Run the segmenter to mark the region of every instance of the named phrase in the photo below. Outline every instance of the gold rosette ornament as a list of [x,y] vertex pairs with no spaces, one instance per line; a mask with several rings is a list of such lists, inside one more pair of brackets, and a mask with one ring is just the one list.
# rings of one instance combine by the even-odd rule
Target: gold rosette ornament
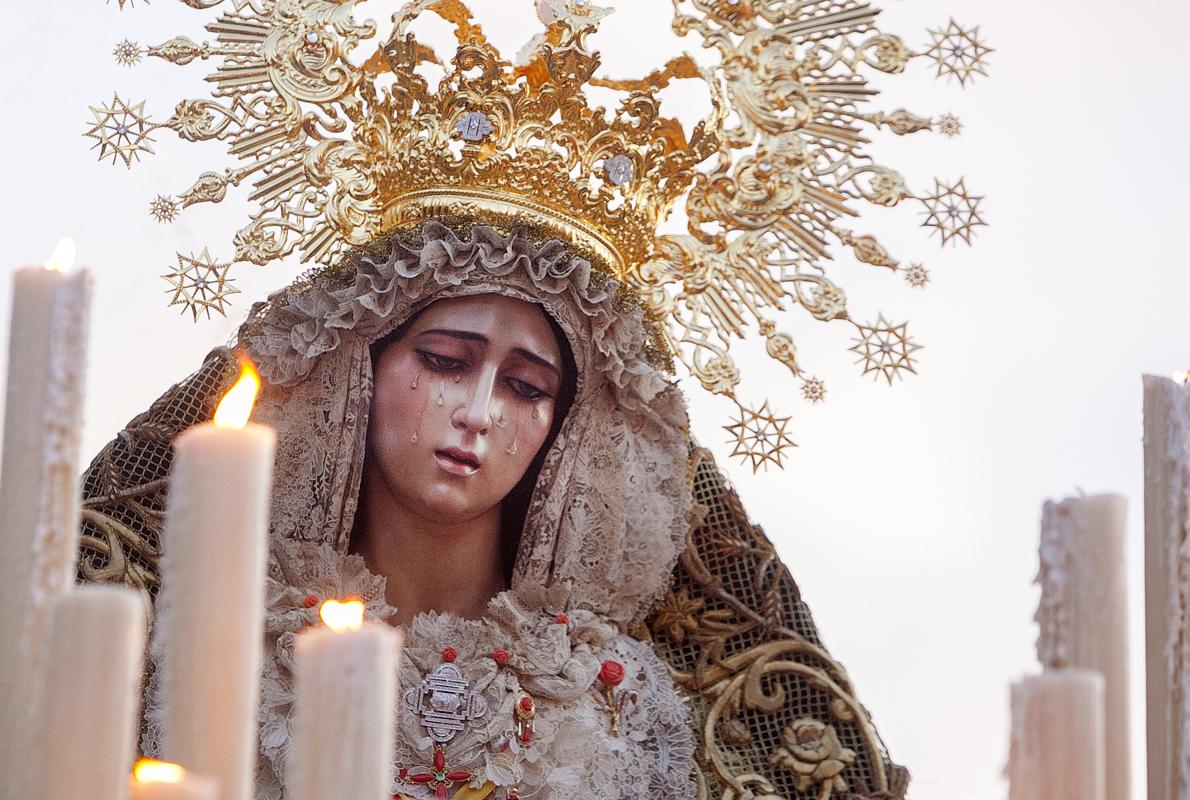
[[[734,452],[757,469],[777,464],[794,444],[787,416],[741,396],[741,373],[729,350],[757,332],[769,356],[789,370],[807,403],[822,401],[827,388],[810,370],[785,325],[792,306],[819,321],[851,326],[861,372],[891,381],[916,370],[916,345],[903,322],[874,309],[855,313],[829,267],[837,256],[901,275],[913,288],[925,286],[928,274],[917,257],[905,263],[861,229],[861,207],[920,203],[924,225],[945,244],[969,243],[983,220],[981,201],[962,180],[937,180],[922,193],[866,152],[874,132],[958,134],[962,125],[955,116],[873,111],[874,77],[892,79],[918,60],[930,62],[937,76],[967,85],[986,72],[987,47],[977,30],[953,22],[931,31],[919,51],[877,27],[878,10],[863,0],[673,0],[672,29],[699,52],[677,57],[640,79],[615,80],[600,76],[600,55],[589,45],[610,9],[581,0],[536,0],[543,31],[532,37],[515,62],[502,58],[462,0],[413,0],[398,7],[386,37],[374,21],[357,15],[364,0],[184,0],[207,17],[205,42],[179,36],[147,48],[125,38],[113,50],[118,63],[132,67],[152,58],[209,68],[210,97],[181,100],[164,122],[117,96],[94,107],[87,131],[100,158],[130,166],[162,147],[161,134],[170,130],[185,142],[223,142],[233,163],[201,171],[190,187],[159,195],[147,204],[155,219],[170,223],[192,205],[221,202],[233,191],[245,192],[257,210],[223,249],[195,242],[170,274],[172,301],[194,317],[223,311],[235,270],[295,258],[314,270],[336,270],[347,250],[362,248],[381,233],[435,219],[524,229],[565,243],[621,284],[626,300],[646,307],[657,328],[656,350],[682,363],[704,388],[735,403]],[[708,114],[692,128],[684,128],[661,102],[661,91],[676,81],[702,81],[710,98]],[[432,14],[455,26],[455,53],[439,54],[417,37],[417,22]],[[609,111],[588,101],[588,87],[618,93],[619,106]],[[675,234],[663,224],[680,204],[687,228]]]
[[835,792],[845,791],[848,787],[842,775],[845,768],[855,761],[856,754],[841,744],[837,733],[833,727],[813,719],[799,719],[782,730],[782,745],[774,750],[769,762],[773,768],[787,771],[796,776],[796,788],[801,791],[813,788],[819,789],[819,797],[823,800]]

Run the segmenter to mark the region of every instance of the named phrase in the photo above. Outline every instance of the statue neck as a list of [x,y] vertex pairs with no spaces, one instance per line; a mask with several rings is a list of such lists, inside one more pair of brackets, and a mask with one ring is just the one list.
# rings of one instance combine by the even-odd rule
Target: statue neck
[[350,546],[350,551],[363,557],[369,570],[386,579],[386,601],[397,609],[396,624],[407,625],[420,613],[431,611],[454,614],[466,620],[483,617],[489,600],[507,587],[501,559],[500,506],[470,520],[446,523],[428,520],[414,513],[399,503],[377,472],[365,465],[360,501]]

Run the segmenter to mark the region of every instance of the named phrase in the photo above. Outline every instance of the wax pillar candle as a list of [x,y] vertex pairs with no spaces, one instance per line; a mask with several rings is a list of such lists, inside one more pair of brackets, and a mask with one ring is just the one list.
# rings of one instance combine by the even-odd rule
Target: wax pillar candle
[[72,585],[77,546],[79,505],[78,468],[91,282],[86,270],[60,271],[70,265],[59,263],[46,268],[24,268],[14,275],[5,411],[3,458],[0,467],[0,632],[0,659],[4,676],[0,683],[0,740],[0,796],[6,800],[26,799],[25,772],[31,760],[29,745],[47,602]]
[[1190,390],[1180,382],[1157,376],[1144,377],[1145,569],[1147,737],[1147,780],[1149,800],[1181,800],[1190,790],[1190,639],[1185,632],[1190,629],[1190,437]]
[[1028,677],[1013,685],[1011,693],[1012,721],[1012,736],[1007,775],[1009,782],[1009,800],[1105,800],[1105,754],[1104,682],[1102,676],[1089,670],[1059,669]]
[[[222,404],[213,424],[195,426],[177,437],[163,540],[162,585],[154,650],[161,663],[162,757],[217,780],[221,800],[252,800],[257,742],[257,709],[261,666],[268,515],[276,435],[271,428],[246,423],[259,382],[253,370],[247,370]],[[236,421],[225,418],[238,400],[245,399]]]
[[300,633],[295,644],[295,718],[288,767],[288,780],[293,800],[388,800],[391,796],[396,670],[400,637],[394,629],[381,623],[363,621],[363,604],[358,601],[343,603],[326,601],[321,612],[327,627],[313,627]]
[[1106,800],[1129,800],[1131,787],[1128,640],[1126,567],[1126,499],[1111,494],[1071,498],[1045,504],[1043,512],[1039,576],[1042,592],[1037,617],[1040,629],[1037,645],[1038,658],[1044,669],[1071,667],[1088,669],[1103,675],[1105,687],[1106,752]]
[[145,759],[138,762],[132,776],[128,800],[219,800],[216,783],[213,779],[187,771],[175,764]]
[[136,591],[126,587],[98,585],[82,587],[53,600],[50,606],[42,700],[37,714],[39,735],[31,737],[38,751],[30,783],[31,797],[49,800],[86,797],[90,800],[123,800],[128,796],[127,776],[134,757],[146,623],[146,603]]

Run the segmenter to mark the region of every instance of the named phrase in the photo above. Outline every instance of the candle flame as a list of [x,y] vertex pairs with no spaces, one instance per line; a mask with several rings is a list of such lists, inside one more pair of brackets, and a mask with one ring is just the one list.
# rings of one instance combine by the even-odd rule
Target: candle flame
[[135,779],[142,783],[163,783],[174,784],[181,783],[186,773],[182,767],[176,764],[159,761],[152,759],[141,759],[135,764],[133,772]]
[[1181,386],[1186,386],[1190,381],[1190,371],[1178,371],[1173,374],[1173,380]]
[[220,403],[214,417],[214,424],[221,427],[244,428],[251,415],[261,382],[259,375],[251,361],[245,356],[241,356],[240,361],[241,372],[236,384],[229,390]]
[[358,630],[363,626],[365,605],[360,599],[351,599],[341,602],[337,600],[331,599],[324,602],[320,608],[320,615],[324,623],[333,630],[339,632]]
[[44,269],[59,272],[66,272],[72,268],[76,258],[77,248],[74,240],[69,237],[63,237],[56,246],[53,252],[44,264]]

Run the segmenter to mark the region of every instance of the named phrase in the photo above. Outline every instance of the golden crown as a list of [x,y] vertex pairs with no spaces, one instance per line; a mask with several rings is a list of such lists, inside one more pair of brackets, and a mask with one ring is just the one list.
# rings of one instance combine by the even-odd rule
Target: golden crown
[[[740,374],[728,351],[755,324],[770,356],[789,368],[809,402],[822,400],[826,387],[802,368],[792,337],[778,330],[776,315],[788,304],[800,305],[817,319],[846,321],[856,328],[854,351],[867,372],[889,380],[914,370],[914,345],[902,324],[856,322],[848,313],[845,292],[825,275],[833,242],[848,248],[860,262],[901,272],[915,288],[928,282],[926,269],[894,259],[874,238],[842,227],[857,200],[890,207],[910,198],[925,204],[925,222],[945,243],[967,241],[983,220],[964,182],[936,182],[933,193],[915,197],[897,171],[875,164],[864,152],[864,128],[957,135],[961,124],[950,114],[933,121],[904,111],[861,113],[861,105],[875,95],[866,73],[898,74],[917,56],[933,61],[938,74],[966,82],[983,71],[987,48],[974,30],[949,22],[920,54],[874,27],[878,11],[860,0],[674,0],[674,32],[698,36],[719,63],[705,66],[684,54],[639,81],[598,78],[599,56],[586,43],[610,10],[579,0],[536,0],[543,29],[513,62],[502,59],[462,0],[412,0],[393,15],[391,36],[369,49],[378,25],[354,16],[362,0],[182,0],[198,10],[224,9],[205,27],[215,40],[199,44],[183,36],[148,49],[126,39],[114,50],[118,62],[131,66],[147,55],[179,64],[218,59],[210,98],[183,100],[165,123],[153,123],[142,106],[119,99],[93,108],[95,122],[87,132],[102,158],[131,164],[151,149],[153,131],[169,128],[185,141],[224,141],[238,165],[201,174],[187,191],[154,199],[150,211],[165,222],[190,205],[223,200],[230,189],[247,183],[258,210],[234,238],[234,260],[178,254],[178,267],[166,275],[174,303],[198,316],[225,309],[234,262],[265,264],[294,255],[309,264],[332,266],[347,249],[366,244],[380,233],[431,218],[459,218],[506,227],[530,226],[571,243],[637,293],[665,333],[669,347],[706,389],[737,401],[739,416],[731,427],[737,452],[756,468],[780,463],[791,442],[787,418],[736,400]],[[675,80],[700,79],[708,89],[710,114],[690,130],[664,114],[659,94]],[[458,45],[447,63],[410,30],[428,11],[452,24]],[[617,92],[621,105],[611,113],[588,102],[588,86]],[[662,225],[683,198],[688,232],[663,234]],[[422,73],[427,64],[446,73],[435,85]]]

